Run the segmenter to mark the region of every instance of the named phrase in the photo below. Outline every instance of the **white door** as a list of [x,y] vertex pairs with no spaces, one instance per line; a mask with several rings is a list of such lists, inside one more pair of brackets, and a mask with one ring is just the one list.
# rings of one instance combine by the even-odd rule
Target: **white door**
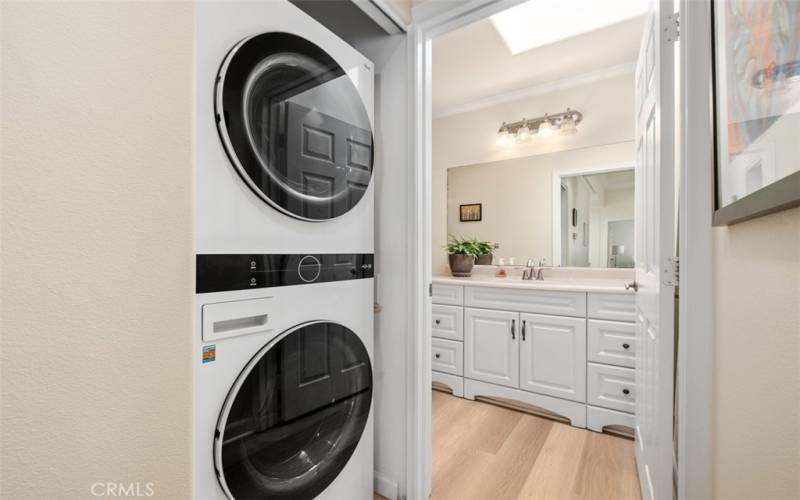
[[519,314],[511,312],[465,308],[465,321],[464,340],[465,346],[464,377],[510,387],[517,388],[519,380]]
[[669,500],[673,499],[673,446],[672,442],[673,408],[674,287],[672,281],[671,259],[675,251],[674,173],[674,62],[675,24],[672,1],[653,1],[647,17],[636,72],[636,146],[637,150],[636,195],[636,283],[638,287],[636,306],[638,349],[636,361],[636,457],[643,498]]
[[520,314],[520,389],[576,401],[585,402],[586,392],[586,319],[530,314]]

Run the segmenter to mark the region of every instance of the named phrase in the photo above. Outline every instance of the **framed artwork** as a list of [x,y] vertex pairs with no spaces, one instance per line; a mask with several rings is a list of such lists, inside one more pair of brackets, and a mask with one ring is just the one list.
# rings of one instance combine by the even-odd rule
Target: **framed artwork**
[[800,205],[800,115],[800,2],[793,0],[712,0],[714,26],[713,53],[715,160],[715,202],[714,225],[728,225]]
[[478,203],[474,204],[466,204],[460,205],[460,222],[474,222],[482,220],[482,204]]

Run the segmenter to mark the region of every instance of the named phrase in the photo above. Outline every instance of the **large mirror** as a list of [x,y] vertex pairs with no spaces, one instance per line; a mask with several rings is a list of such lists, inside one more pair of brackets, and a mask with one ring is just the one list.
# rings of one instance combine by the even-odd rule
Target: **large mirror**
[[495,247],[492,263],[497,265],[501,257],[506,264],[522,265],[530,258],[537,262],[543,259],[547,265],[571,267],[628,268],[634,267],[634,221],[635,177],[633,165],[593,165],[590,159],[582,166],[570,165],[567,169],[554,160],[560,155],[543,155],[451,168],[447,172],[447,233],[455,237],[472,238],[491,242]]

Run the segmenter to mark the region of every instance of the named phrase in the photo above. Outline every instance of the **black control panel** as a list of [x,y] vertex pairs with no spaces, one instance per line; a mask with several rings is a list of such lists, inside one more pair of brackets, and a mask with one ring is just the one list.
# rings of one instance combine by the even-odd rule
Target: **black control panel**
[[196,259],[196,293],[204,293],[252,289],[371,278],[374,277],[374,254],[197,254]]

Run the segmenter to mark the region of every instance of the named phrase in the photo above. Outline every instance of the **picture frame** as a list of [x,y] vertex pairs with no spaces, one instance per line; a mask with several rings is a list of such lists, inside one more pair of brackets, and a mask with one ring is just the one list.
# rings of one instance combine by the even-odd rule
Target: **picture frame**
[[482,203],[474,203],[472,204],[463,204],[459,206],[459,210],[460,222],[477,222],[482,221]]
[[797,132],[800,128],[800,112],[797,105],[800,101],[800,3],[786,0],[747,0],[743,2],[712,1],[712,59],[714,146],[714,204],[713,225],[718,226],[734,224],[800,205],[800,146],[797,140]]

